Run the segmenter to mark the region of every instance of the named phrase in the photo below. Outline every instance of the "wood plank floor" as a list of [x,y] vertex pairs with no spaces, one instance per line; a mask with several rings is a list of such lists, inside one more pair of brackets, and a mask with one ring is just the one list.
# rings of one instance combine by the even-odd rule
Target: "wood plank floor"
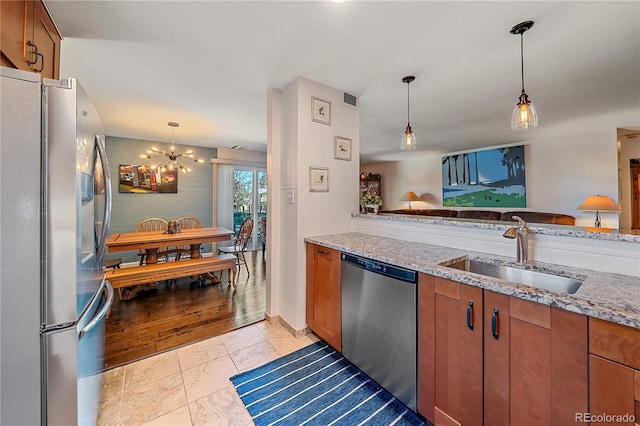
[[223,334],[229,331],[264,319],[266,300],[266,269],[262,251],[247,252],[247,260],[251,273],[249,277],[243,265],[237,278],[238,286],[234,295],[233,288],[228,285],[225,271],[222,283],[198,287],[189,277],[177,279],[177,283],[170,286],[163,282],[153,288],[146,289],[131,300],[121,301],[116,296],[106,328],[106,340],[104,370],[109,369],[171,349]]

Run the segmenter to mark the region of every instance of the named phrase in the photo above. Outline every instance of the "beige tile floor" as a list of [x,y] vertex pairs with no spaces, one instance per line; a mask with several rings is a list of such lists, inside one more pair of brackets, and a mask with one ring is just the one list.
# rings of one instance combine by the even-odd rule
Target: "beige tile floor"
[[252,421],[229,379],[234,374],[253,368],[308,345],[318,340],[312,335],[296,338],[280,325],[263,321],[225,334],[104,372],[104,383],[98,425],[217,425],[253,425]]

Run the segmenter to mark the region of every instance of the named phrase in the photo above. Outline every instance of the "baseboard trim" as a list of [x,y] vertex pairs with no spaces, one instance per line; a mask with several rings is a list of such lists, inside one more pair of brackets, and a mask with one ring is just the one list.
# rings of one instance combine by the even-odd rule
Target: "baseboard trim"
[[297,330],[292,326],[288,322],[278,315],[272,316],[266,313],[265,314],[265,320],[271,324],[279,324],[295,337],[300,338],[312,333],[312,331],[307,327],[301,330]]

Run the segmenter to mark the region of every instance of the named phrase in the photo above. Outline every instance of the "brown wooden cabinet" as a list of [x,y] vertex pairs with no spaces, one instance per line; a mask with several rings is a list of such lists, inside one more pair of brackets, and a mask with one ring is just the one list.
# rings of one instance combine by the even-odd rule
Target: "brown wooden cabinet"
[[435,411],[435,424],[482,425],[483,399],[482,387],[483,365],[482,330],[483,292],[481,288],[466,285],[436,277],[435,282]]
[[418,338],[418,398],[417,411],[433,424],[435,421],[435,331],[435,319],[436,315],[435,302],[435,277],[431,275],[420,273],[418,280],[418,324],[417,328]]
[[418,412],[437,425],[517,425],[528,424],[545,425],[570,424],[575,422],[575,413],[588,412],[588,382],[587,317],[578,314],[436,277],[424,276],[419,283],[419,399]]
[[341,314],[341,260],[339,251],[306,242],[306,320],[308,327],[320,337],[339,351],[342,351]]
[[591,425],[627,425],[640,424],[640,330],[597,319],[591,318],[589,322],[589,341],[590,407]]
[[40,0],[4,0],[0,2],[1,14],[0,53],[1,65],[20,69],[37,72],[48,78],[59,78],[60,54],[60,46],[61,36],[54,23],[44,3]]
[[587,412],[588,408],[588,398],[587,317],[538,303],[498,294],[485,290],[484,383],[485,424],[500,425],[534,424],[539,425],[571,424],[575,422],[575,413]]

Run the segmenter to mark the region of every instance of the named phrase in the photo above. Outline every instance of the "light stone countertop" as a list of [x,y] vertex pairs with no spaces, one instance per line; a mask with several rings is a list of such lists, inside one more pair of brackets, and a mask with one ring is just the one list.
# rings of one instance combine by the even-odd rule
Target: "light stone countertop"
[[[607,273],[560,265],[538,262],[525,265],[519,264],[512,258],[465,250],[352,232],[348,233],[308,237],[304,241],[379,261],[505,294],[628,326],[640,329],[640,278],[626,275]],[[583,280],[583,284],[576,293],[571,295],[552,292],[522,284],[513,283],[494,278],[442,266],[465,258],[563,276]]]

